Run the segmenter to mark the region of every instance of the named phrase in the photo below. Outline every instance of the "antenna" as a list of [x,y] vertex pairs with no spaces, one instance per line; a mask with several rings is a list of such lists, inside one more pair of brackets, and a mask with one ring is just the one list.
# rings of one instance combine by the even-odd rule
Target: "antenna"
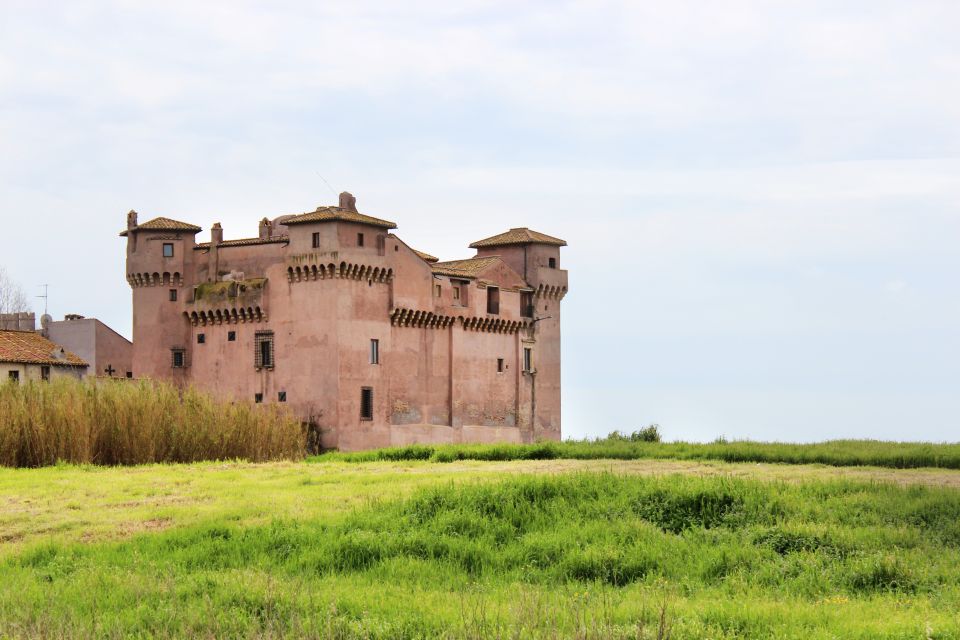
[[322,175],[318,170],[317,173],[319,177],[320,177],[333,194],[334,196],[338,196],[338,194],[335,190],[330,184]]
[[41,285],[44,289],[44,294],[36,296],[36,297],[44,299],[44,315],[47,315],[48,311],[48,290],[49,284],[43,284]]

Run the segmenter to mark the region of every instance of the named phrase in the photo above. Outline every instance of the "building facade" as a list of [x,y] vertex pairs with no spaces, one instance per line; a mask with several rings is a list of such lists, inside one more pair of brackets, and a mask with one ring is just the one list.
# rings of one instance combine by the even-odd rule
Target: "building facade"
[[66,315],[63,321],[53,321],[47,316],[42,323],[42,333],[52,341],[78,356],[89,364],[86,375],[101,377],[133,377],[132,360],[132,343],[96,318],[86,318],[76,314]]
[[359,213],[352,195],[343,193],[338,206],[324,206],[303,214],[261,220],[257,238],[224,240],[221,225],[213,224],[209,242],[197,242],[198,226],[160,217],[139,225],[134,211],[128,213],[126,271],[133,298],[133,374],[193,385],[222,397],[260,402],[284,402],[320,431],[323,446],[351,450],[426,442],[524,442],[560,438],[561,343],[560,306],[567,289],[567,273],[559,267],[562,240],[521,227],[471,244],[477,253],[469,259],[444,262],[409,247],[394,233],[395,223]]
[[6,381],[17,383],[33,380],[50,380],[57,377],[65,376],[79,379],[85,374],[88,364],[77,356],[54,343],[31,328],[26,330],[10,330],[0,329],[0,373],[3,377],[0,383]]

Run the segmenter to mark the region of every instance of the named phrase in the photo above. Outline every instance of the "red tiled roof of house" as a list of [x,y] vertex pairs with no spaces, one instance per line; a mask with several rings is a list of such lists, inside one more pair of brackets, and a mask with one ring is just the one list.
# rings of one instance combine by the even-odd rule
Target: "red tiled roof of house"
[[487,256],[483,257],[452,261],[438,262],[431,265],[432,270],[434,274],[458,277],[475,278],[484,270],[494,262],[500,260],[499,256]]
[[[246,246],[277,243],[289,243],[289,235],[280,235],[267,238],[252,238],[229,240],[218,243],[219,248],[227,247]],[[211,247],[211,242],[203,242],[195,245],[193,250],[207,250]]]
[[413,249],[414,253],[419,257],[425,261],[429,263],[437,263],[439,260],[439,258],[427,253]]
[[[179,221],[164,217],[158,217],[141,224],[135,226],[133,230],[138,231],[142,230],[157,231],[186,231],[195,233],[201,231],[201,227],[184,222]],[[118,235],[125,236],[129,233],[127,229]]]
[[69,352],[40,334],[32,331],[22,331],[0,330],[0,362],[78,367],[87,367],[87,363],[73,353]]
[[342,221],[359,223],[391,229],[397,228],[396,223],[359,213],[350,209],[333,206],[320,206],[314,211],[296,215],[283,221],[283,225],[291,225],[330,221]]
[[493,247],[497,246],[521,244],[546,244],[556,246],[567,246],[566,241],[526,228],[513,228],[506,232],[471,243],[468,247],[472,248]]

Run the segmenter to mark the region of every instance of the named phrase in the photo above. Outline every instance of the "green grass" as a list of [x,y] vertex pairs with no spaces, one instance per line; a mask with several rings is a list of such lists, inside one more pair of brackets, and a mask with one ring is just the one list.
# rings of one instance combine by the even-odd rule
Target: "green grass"
[[[861,481],[861,471],[800,468],[789,481],[700,474],[705,471],[750,473],[754,465],[705,466],[682,462],[691,473],[641,476],[599,472],[547,473],[568,468],[594,469],[601,463],[471,462],[442,465],[419,462],[356,464],[328,462],[315,464],[153,466],[121,469],[74,467],[0,471],[0,517],[12,516],[11,497],[36,519],[76,503],[72,533],[31,532],[0,556],[0,636],[447,638],[654,638],[667,627],[671,638],[960,638],[960,492],[952,488]],[[126,505],[136,498],[178,497],[171,505],[159,499],[153,508],[171,518],[168,529],[84,542],[84,523],[110,504]],[[915,472],[886,470],[885,479],[916,478]],[[624,470],[677,464],[621,462]],[[954,483],[953,471],[941,471],[943,481]],[[0,519],[0,535],[13,524]]]
[[636,442],[614,439],[540,443],[524,445],[416,445],[350,453],[331,452],[311,459],[316,461],[331,460],[354,462],[422,460],[434,462],[451,462],[457,460],[503,461],[508,460],[595,459],[633,460],[642,459],[715,460],[729,462],[753,462],[803,464],[822,464],[836,466],[873,466],[902,469],[928,467],[933,468],[960,469],[960,444],[874,441],[870,440],[840,440],[809,444],[740,441],[718,442],[706,444],[679,442],[662,443]]

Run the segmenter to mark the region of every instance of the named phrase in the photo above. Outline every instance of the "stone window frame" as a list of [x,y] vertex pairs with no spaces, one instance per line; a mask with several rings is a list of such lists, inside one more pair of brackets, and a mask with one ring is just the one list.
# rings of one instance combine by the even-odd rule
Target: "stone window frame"
[[372,365],[380,365],[380,358],[379,339],[372,338],[370,339],[369,356],[369,363]]

